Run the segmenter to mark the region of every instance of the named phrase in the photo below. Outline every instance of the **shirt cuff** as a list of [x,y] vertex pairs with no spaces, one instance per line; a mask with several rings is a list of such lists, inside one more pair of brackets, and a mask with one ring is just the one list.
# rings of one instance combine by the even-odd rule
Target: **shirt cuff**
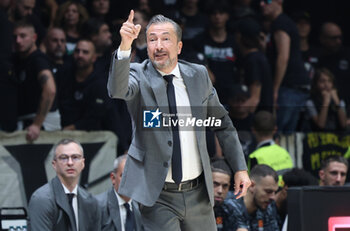
[[121,51],[120,48],[120,47],[118,47],[116,58],[119,60],[125,59],[130,57],[131,51],[131,49],[125,51]]

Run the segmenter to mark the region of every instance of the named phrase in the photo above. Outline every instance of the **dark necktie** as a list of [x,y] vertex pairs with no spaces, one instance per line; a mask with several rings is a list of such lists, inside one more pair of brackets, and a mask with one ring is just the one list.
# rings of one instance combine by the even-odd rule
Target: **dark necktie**
[[134,217],[133,213],[130,208],[130,205],[127,203],[125,203],[124,206],[126,208],[127,214],[125,224],[125,231],[134,231],[135,227]]
[[[177,123],[174,127],[172,122],[173,142],[172,164],[172,178],[176,184],[180,185],[182,178],[182,169],[181,152],[179,134],[179,129]],[[170,118],[174,121],[177,121],[178,117],[177,116],[176,102],[175,93],[175,89],[172,81],[174,76],[175,75],[165,75],[164,78],[168,83],[167,86],[167,92],[169,108],[169,113],[175,115]]]
[[67,193],[66,196],[67,194],[69,204],[70,206],[71,211],[73,215],[74,224],[76,227],[75,213],[73,207],[73,199],[75,194],[73,193]]

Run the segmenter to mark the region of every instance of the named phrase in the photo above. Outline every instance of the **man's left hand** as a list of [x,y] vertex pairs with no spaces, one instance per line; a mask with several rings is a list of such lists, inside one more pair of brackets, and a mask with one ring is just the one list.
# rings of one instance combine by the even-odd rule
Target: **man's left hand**
[[35,124],[32,124],[27,128],[27,132],[26,137],[27,141],[31,142],[35,140],[39,137],[40,132],[40,128],[39,126]]
[[234,177],[235,188],[234,195],[236,195],[236,199],[238,199],[246,195],[248,187],[251,185],[251,182],[249,177],[247,171],[243,170],[245,171],[237,171],[234,176]]

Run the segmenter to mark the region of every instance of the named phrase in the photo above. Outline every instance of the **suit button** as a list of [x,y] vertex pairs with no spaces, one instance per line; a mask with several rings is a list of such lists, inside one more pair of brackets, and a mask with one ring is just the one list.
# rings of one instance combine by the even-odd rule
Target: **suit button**
[[166,169],[168,167],[168,163],[167,162],[163,162],[163,165]]
[[171,146],[172,146],[172,141],[168,141],[168,145]]

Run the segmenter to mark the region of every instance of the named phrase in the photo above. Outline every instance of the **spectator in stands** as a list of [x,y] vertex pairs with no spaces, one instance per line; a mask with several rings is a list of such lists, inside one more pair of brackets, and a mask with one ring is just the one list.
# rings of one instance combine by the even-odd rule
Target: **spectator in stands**
[[257,165],[250,171],[250,176],[252,183],[246,196],[237,200],[233,198],[229,198],[225,203],[229,206],[230,216],[228,219],[231,223],[228,230],[251,231],[265,230],[274,231],[279,231],[279,217],[277,213],[276,205],[274,201],[277,189],[278,189],[278,175],[272,168],[263,164],[261,165]]
[[273,100],[272,81],[270,66],[265,55],[261,50],[261,35],[262,29],[258,23],[254,19],[247,18],[239,21],[237,26],[236,39],[240,53],[243,56],[240,62],[240,75],[241,81],[249,88],[250,96],[245,102],[245,106],[253,113],[256,111],[263,110],[272,111]]
[[308,113],[311,119],[311,127],[313,131],[344,131],[346,128],[346,122],[347,118],[346,111],[346,106],[344,100],[340,99],[338,95],[338,92],[334,83],[334,76],[327,68],[322,68],[317,70],[313,79],[311,91],[311,97],[306,104]]
[[347,160],[344,157],[340,156],[329,156],[329,157],[323,160],[321,164],[321,168],[319,172],[320,183],[318,183],[322,186],[343,186],[345,183],[349,165]]
[[11,21],[15,23],[16,22],[25,20],[34,26],[37,35],[37,39],[36,44],[39,46],[45,36],[46,32],[46,30],[44,26],[37,15],[36,14],[35,15],[33,10],[36,4],[36,0],[17,0],[15,5],[14,3],[14,7],[10,12],[10,13],[9,17]]
[[229,18],[229,6],[226,0],[220,0],[218,1],[210,1],[208,5],[209,26],[205,32],[200,34],[194,39],[195,43],[193,45],[199,53],[203,53],[208,62],[209,69],[213,72],[214,78],[214,86],[216,89],[220,100],[222,104],[227,104],[228,97],[228,93],[235,81],[236,75],[236,51],[237,46],[234,39],[234,35],[227,30],[227,22]]
[[287,212],[287,192],[288,188],[294,187],[298,187],[312,185],[318,185],[318,180],[310,173],[302,169],[296,168],[294,168],[289,171],[285,172],[283,175],[283,187],[277,192],[276,197],[276,204],[281,220],[284,221],[282,231],[287,230],[288,221]]
[[310,33],[312,29],[311,24],[311,18],[309,13],[305,11],[296,11],[292,13],[292,18],[296,24],[300,38],[300,48],[301,50],[304,63],[304,66],[307,72],[309,78],[312,79],[315,73],[315,68],[317,67],[319,60],[319,48],[314,46],[313,45],[309,40],[310,40]]
[[10,7],[11,1],[9,0],[0,0],[0,62],[0,107],[2,110],[6,109],[6,113],[0,113],[0,130],[10,132],[15,130],[17,126],[17,87],[14,80],[13,73],[12,47],[13,43],[13,24],[9,21],[7,13]]
[[282,177],[283,173],[293,168],[293,162],[290,155],[288,151],[278,145],[274,142],[273,137],[277,130],[275,120],[271,112],[265,111],[260,111],[255,114],[252,125],[252,131],[256,139],[258,144],[255,151],[250,154],[248,160],[248,168],[252,169],[251,168],[257,164],[265,164],[269,166],[275,170],[279,176],[279,185],[282,186]]
[[229,27],[231,30],[235,30],[236,24],[239,20],[249,18],[256,18],[256,12],[252,9],[251,4],[252,6],[252,0],[232,0],[231,2],[230,0],[231,7],[230,16]]
[[268,0],[264,1],[261,1],[262,13],[271,23],[270,29],[271,34],[272,46],[270,61],[272,65],[273,77],[273,84],[274,104],[277,109],[277,119],[278,129],[284,133],[293,133],[296,129],[300,110],[305,104],[308,97],[309,85],[309,79],[305,70],[300,49],[300,41],[298,31],[294,22],[285,14],[283,12],[282,4],[283,0]]
[[[347,105],[350,105],[350,96],[349,92],[348,87],[350,83],[350,52],[349,48],[343,46],[343,34],[341,28],[336,24],[332,22],[327,22],[322,25],[321,30],[320,40],[321,46],[321,53],[319,65],[328,69],[334,74],[335,80],[335,85],[339,91],[340,98],[344,99]],[[346,113],[350,112],[348,108]]]
[[55,26],[63,28],[66,34],[67,46],[67,51],[68,55],[72,54],[74,50],[76,44],[80,37],[81,32],[81,28],[83,24],[88,18],[88,13],[86,9],[83,5],[78,2],[74,1],[67,1],[59,6],[57,14],[55,21]]
[[183,22],[183,40],[184,46],[191,46],[192,42],[196,43],[195,37],[205,31],[208,25],[208,19],[207,15],[203,12],[199,6],[200,0],[181,0],[179,5],[178,10],[174,11],[174,15],[169,15],[170,17]]
[[100,215],[97,201],[94,197],[78,185],[80,175],[85,165],[85,160],[82,146],[79,142],[68,139],[63,139],[54,146],[54,156],[52,161],[52,165],[56,172],[57,176],[48,183],[36,190],[31,197],[28,207],[29,223],[29,230],[36,231],[41,231],[54,230],[58,231],[77,230],[100,230]]
[[146,28],[148,24],[149,20],[149,15],[144,11],[135,8],[134,13],[134,24],[137,25],[137,24],[141,25],[141,29],[139,35],[137,39],[135,39],[134,45],[132,53],[132,61],[140,63],[144,61],[144,60],[148,58],[147,51],[146,32]]
[[36,34],[33,25],[23,22],[18,22],[14,28],[14,38],[16,54],[15,55],[15,63],[16,77],[19,82],[18,97],[18,113],[19,119],[22,123],[23,127],[27,129],[26,140],[32,141],[38,138],[42,128],[49,131],[60,129],[60,115],[57,109],[57,105],[53,104],[56,93],[56,87],[47,56],[40,51],[35,44],[36,40]]
[[110,6],[110,0],[89,0],[86,2],[87,8],[87,9],[91,18],[95,18],[106,23],[110,26],[111,26]]
[[110,174],[110,178],[114,187],[105,192],[96,196],[97,201],[98,200],[101,212],[101,231],[117,231],[122,230],[129,231],[127,230],[137,231],[144,230],[141,221],[141,216],[138,203],[130,198],[125,196],[118,193],[118,190],[124,169],[125,163],[127,158],[127,154],[118,157],[114,162],[114,166],[113,170]]
[[228,219],[230,215],[228,207],[225,203],[225,200],[228,192],[229,192],[232,173],[231,170],[225,160],[226,159],[216,159],[211,163],[211,167],[213,179],[214,191],[214,199],[215,203],[214,208],[214,213],[215,215],[217,228],[221,231],[225,230],[229,230],[228,227],[230,223]]
[[113,113],[111,112],[113,108],[111,102],[107,94],[106,81],[94,68],[94,63],[96,60],[96,54],[94,44],[89,40],[83,40],[78,41],[73,55],[74,59],[74,66],[64,74],[64,78],[62,81],[62,91],[59,100],[59,106],[62,117],[62,126],[64,130],[113,130],[113,122],[116,118],[112,119]]
[[112,36],[108,24],[96,18],[91,18],[84,23],[82,27],[82,31],[81,36],[92,41],[94,45],[97,58],[95,64],[95,68],[102,74],[106,80],[108,76],[109,67],[110,63],[110,58],[112,51]]

